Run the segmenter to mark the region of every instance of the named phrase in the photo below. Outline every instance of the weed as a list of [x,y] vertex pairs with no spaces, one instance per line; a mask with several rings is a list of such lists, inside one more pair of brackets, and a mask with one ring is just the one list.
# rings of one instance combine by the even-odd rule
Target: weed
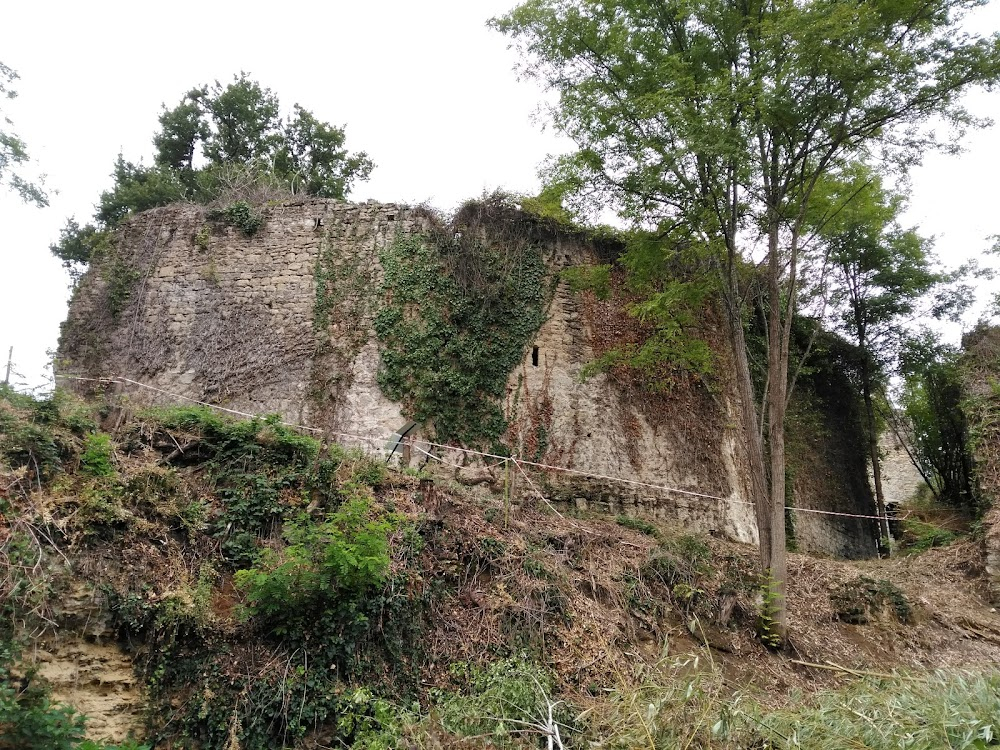
[[620,526],[634,530],[652,537],[657,540],[660,536],[659,531],[656,526],[649,522],[642,519],[628,516],[621,515],[616,518],[616,523]]
[[225,207],[209,211],[207,215],[209,220],[224,221],[242,230],[246,235],[251,237],[256,234],[264,223],[264,215],[245,200],[238,200]]
[[927,551],[931,548],[945,546],[956,540],[959,536],[954,532],[945,528],[913,518],[908,518],[902,521],[903,527],[903,534],[900,543],[901,549],[914,554]]
[[853,624],[867,624],[877,617],[879,613],[887,607],[891,609],[899,621],[905,624],[912,622],[913,610],[904,593],[892,583],[883,579],[875,580],[865,576],[860,576],[853,580],[842,583],[835,592],[831,593],[830,597],[837,619]]
[[452,679],[462,687],[456,691],[433,691],[441,724],[449,732],[462,737],[488,736],[497,748],[518,746],[517,738],[527,735],[541,737],[559,732],[562,737],[572,732],[577,724],[574,712],[565,702],[553,700],[553,680],[550,672],[522,655],[493,662],[483,668],[464,663],[453,664],[449,669]]
[[194,244],[200,249],[204,251],[208,250],[211,237],[211,230],[208,224],[201,226],[194,236]]
[[115,473],[112,457],[113,447],[110,434],[95,432],[85,437],[83,446],[84,450],[80,457],[80,468],[83,475],[94,477],[109,477]]

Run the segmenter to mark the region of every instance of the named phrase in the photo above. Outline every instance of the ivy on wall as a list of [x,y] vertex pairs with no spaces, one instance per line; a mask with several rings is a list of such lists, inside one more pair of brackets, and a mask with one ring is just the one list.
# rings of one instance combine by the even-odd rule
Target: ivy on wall
[[522,359],[526,348],[543,322],[550,285],[538,245],[532,242],[486,243],[479,232],[439,232],[398,237],[379,255],[384,272],[382,304],[375,317],[375,330],[382,349],[379,383],[385,395],[402,403],[414,421],[432,421],[439,441],[495,447],[507,427],[500,406],[508,377]]

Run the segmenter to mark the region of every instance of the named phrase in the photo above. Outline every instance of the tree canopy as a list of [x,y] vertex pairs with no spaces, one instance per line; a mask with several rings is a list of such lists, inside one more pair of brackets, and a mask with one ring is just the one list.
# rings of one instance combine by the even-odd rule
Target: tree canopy
[[[925,149],[943,144],[926,124],[935,117],[961,129],[977,122],[961,105],[960,96],[971,85],[993,86],[1000,77],[1000,35],[980,39],[958,29],[963,13],[984,0],[528,0],[491,24],[514,39],[523,55],[523,72],[543,82],[559,96],[550,113],[557,128],[577,142],[578,151],[555,164],[554,175],[616,207],[623,216],[660,234],[665,259],[679,246],[699,245],[717,260],[733,348],[752,496],[756,508],[764,576],[768,580],[769,636],[783,642],[785,626],[784,504],[785,494],[784,420],[788,394],[789,347],[797,297],[803,237],[817,185],[823,177],[855,161],[881,156],[904,168],[916,162]],[[746,268],[761,267],[767,318],[768,361],[763,420],[759,420],[743,330]],[[766,423],[766,444],[757,426]]]
[[374,165],[365,153],[350,153],[345,146],[345,129],[318,120],[313,114],[296,103],[290,115],[282,117],[279,99],[272,91],[241,73],[225,86],[219,82],[190,89],[173,109],[165,106],[159,118],[160,128],[152,137],[155,150],[152,166],[132,162],[119,155],[112,173],[113,187],[101,194],[92,224],[81,227],[71,218],[52,250],[70,268],[88,262],[96,233],[113,228],[131,214],[182,200],[204,204],[222,200],[257,200],[298,193],[344,200],[355,183],[367,179]]
[[[8,130],[13,124],[0,107],[0,183],[5,183],[8,189],[17,194],[25,203],[32,203],[42,208],[48,205],[48,197],[39,180],[28,179],[22,170],[31,161],[26,144],[15,132]],[[11,100],[17,97],[17,91],[12,87],[18,76],[17,72],[0,62],[0,100]]]

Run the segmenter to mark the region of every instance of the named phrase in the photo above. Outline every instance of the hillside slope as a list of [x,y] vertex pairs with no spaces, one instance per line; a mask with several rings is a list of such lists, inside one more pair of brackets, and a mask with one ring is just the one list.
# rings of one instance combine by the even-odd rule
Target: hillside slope
[[[742,747],[778,737],[783,705],[805,712],[797,691],[857,690],[857,679],[880,680],[885,695],[933,680],[962,680],[996,698],[996,674],[982,669],[1000,660],[1000,617],[986,602],[981,548],[971,540],[886,562],[833,561],[792,554],[789,563],[790,651],[773,654],[756,636],[756,549],[633,518],[556,511],[542,493],[524,493],[513,506],[486,485],[467,487],[448,476],[389,471],[368,457],[303,436],[273,420],[231,423],[206,410],[177,408],[125,413],[76,401],[64,394],[39,402],[4,391],[0,404],[0,541],[6,620],[4,643],[21,645],[21,662],[11,678],[37,666],[36,680],[89,716],[90,735],[120,742],[129,734],[159,748],[382,747],[531,747],[560,725],[559,743],[633,748],[638,727],[657,735],[655,747],[674,747],[680,732],[696,747]],[[915,670],[900,682],[890,671]]]

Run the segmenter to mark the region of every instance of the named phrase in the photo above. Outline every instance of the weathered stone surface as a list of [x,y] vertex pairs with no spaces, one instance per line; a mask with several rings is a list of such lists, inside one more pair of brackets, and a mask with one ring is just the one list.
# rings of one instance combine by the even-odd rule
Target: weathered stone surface
[[[264,207],[264,227],[252,238],[235,228],[207,220],[204,209],[188,205],[160,208],[135,216],[118,235],[119,257],[139,274],[127,304],[115,319],[107,312],[112,267],[99,263],[86,274],[72,304],[60,346],[61,372],[89,376],[125,376],[162,390],[125,389],[134,401],[175,401],[180,396],[254,414],[278,413],[287,421],[327,430],[333,439],[375,450],[408,421],[400,405],[387,399],[378,386],[379,353],[372,326],[382,280],[379,251],[398,234],[427,231],[427,213],[398,205],[305,199]],[[756,528],[743,477],[744,460],[733,385],[723,376],[719,393],[680,400],[661,399],[655,411],[640,397],[601,375],[581,382],[581,368],[594,359],[595,318],[581,308],[580,297],[560,282],[550,301],[547,318],[519,368],[510,375],[504,409],[512,427],[506,439],[513,449],[542,463],[599,476],[549,472],[544,481],[552,498],[593,510],[659,517],[692,531],[721,533],[741,541],[756,542]],[[598,262],[595,248],[578,237],[565,235],[541,249],[552,274],[570,265]],[[818,516],[804,525],[815,529],[806,548],[835,553],[840,547],[841,523]],[[524,454],[526,439],[535,446],[534,455]],[[429,424],[421,434],[422,439],[434,439]]]

